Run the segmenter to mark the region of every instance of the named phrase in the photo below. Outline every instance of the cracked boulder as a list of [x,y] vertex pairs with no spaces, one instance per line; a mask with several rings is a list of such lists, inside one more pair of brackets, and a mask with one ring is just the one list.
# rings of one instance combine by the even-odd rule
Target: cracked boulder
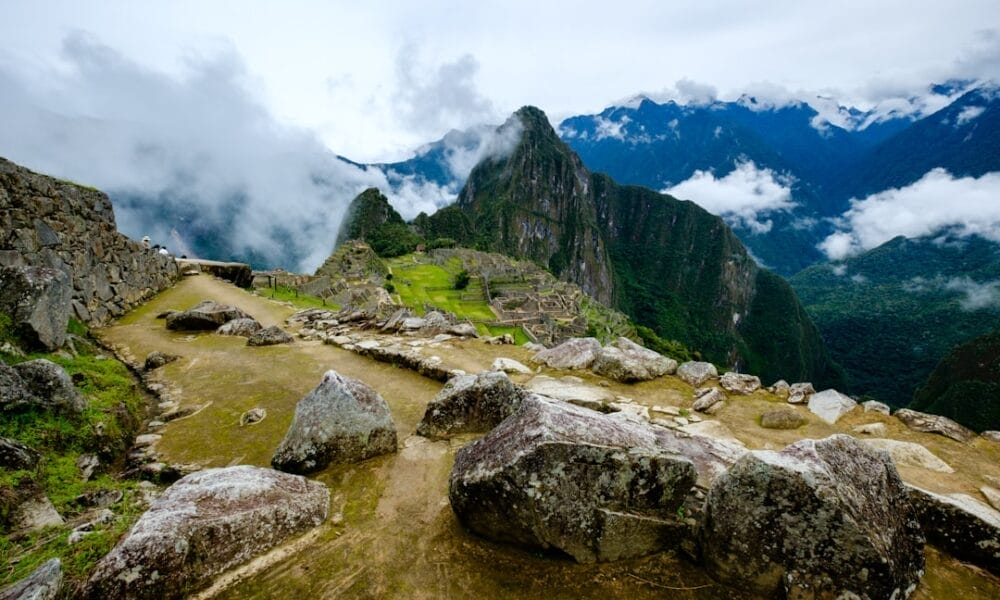
[[292,336],[276,325],[261,329],[254,333],[248,338],[247,346],[266,346],[293,343],[294,340]]
[[702,537],[703,558],[709,572],[724,583],[767,597],[809,598],[905,598],[917,585],[924,569],[924,538],[905,487],[887,453],[872,450],[848,435],[835,435],[822,440],[803,440],[778,451],[751,451],[715,481],[707,497]]
[[916,411],[909,409],[900,409],[893,415],[914,431],[939,434],[960,442],[968,442],[977,436],[975,432],[946,417]]
[[239,308],[233,306],[221,304],[210,300],[206,300],[187,310],[173,313],[166,316],[166,327],[171,330],[198,331],[215,330],[226,323],[235,319],[253,318],[248,314]]
[[714,364],[708,362],[694,361],[688,361],[680,365],[677,369],[676,376],[691,385],[696,387],[700,386],[710,379],[714,378],[718,376],[718,371]]
[[292,423],[272,458],[272,466],[280,470],[295,473],[310,473],[324,468],[330,464],[353,463],[375,456],[396,451],[397,435],[388,404],[376,391],[362,382],[339,374],[332,370],[324,375],[320,384],[297,403]]
[[685,536],[686,525],[677,519],[677,510],[696,481],[696,468],[689,459],[660,447],[652,426],[533,395],[523,401],[519,410],[482,438],[458,451],[449,481],[449,496],[452,508],[463,526],[491,540],[564,552],[580,563],[617,560],[647,554],[675,545]]
[[526,395],[525,391],[511,382],[505,373],[498,371],[486,371],[478,374],[453,377],[428,404],[423,418],[417,427],[416,434],[431,438],[442,438],[461,433],[487,432],[516,411]]
[[537,363],[541,363],[551,368],[560,369],[590,369],[602,349],[600,342],[595,338],[572,338],[552,348],[537,353],[532,360]]
[[597,355],[592,365],[592,369],[595,373],[616,381],[627,383],[651,380],[676,371],[678,362],[646,348],[624,337],[620,337],[611,345],[602,349]]
[[981,567],[1000,577],[1000,512],[965,494],[939,494],[909,485],[910,498],[929,542],[959,559]]
[[81,595],[88,599],[125,598],[183,598],[207,586],[215,576],[273,548],[292,536],[303,533],[319,525],[326,519],[329,508],[329,492],[325,486],[302,477],[253,466],[236,466],[198,471],[179,480],[157,497],[128,533],[96,566]]
[[72,287],[70,278],[62,271],[46,267],[0,267],[0,312],[7,314],[11,319],[14,330],[30,346],[50,351],[60,348],[65,343],[68,322],[71,314]]

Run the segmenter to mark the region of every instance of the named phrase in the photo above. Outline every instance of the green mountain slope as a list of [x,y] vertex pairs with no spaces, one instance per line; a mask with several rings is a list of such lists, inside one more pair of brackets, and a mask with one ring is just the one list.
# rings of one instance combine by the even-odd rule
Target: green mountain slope
[[895,406],[905,406],[910,402],[915,389],[953,346],[1000,327],[1000,306],[994,302],[1000,294],[1000,246],[977,237],[967,239],[909,240],[899,237],[865,253],[835,265],[818,265],[802,271],[790,280],[807,311],[819,328],[831,355],[846,370],[850,392],[866,394]]
[[381,192],[376,188],[368,188],[351,201],[338,233],[335,248],[348,240],[364,240],[381,256],[396,256],[412,252],[421,239],[410,228]]
[[479,248],[533,260],[564,279],[575,282],[596,299],[616,307],[665,338],[676,339],[701,351],[708,360],[754,372],[767,381],[778,379],[812,380],[819,386],[843,385],[840,373],[826,353],[818,333],[785,281],[758,267],[723,221],[694,204],[634,186],[621,186],[605,175],[590,173],[576,154],[558,138],[542,111],[526,106],[502,127],[523,127],[521,139],[509,156],[486,159],[474,168],[455,205],[465,218],[457,218],[454,207],[427,217],[422,225]]
[[937,366],[922,387],[917,390],[910,405],[913,409],[949,417],[977,431],[1000,430],[1000,329],[974,339],[953,349]]

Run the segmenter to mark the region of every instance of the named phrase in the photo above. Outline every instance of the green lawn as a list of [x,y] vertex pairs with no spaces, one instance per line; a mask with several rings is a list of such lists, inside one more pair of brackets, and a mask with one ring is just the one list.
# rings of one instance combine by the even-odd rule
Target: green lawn
[[460,318],[475,321],[495,321],[496,316],[482,297],[479,281],[473,280],[465,290],[454,290],[453,285],[454,276],[461,270],[461,263],[456,260],[449,262],[447,268],[430,264],[414,264],[410,257],[390,261],[393,274],[392,283],[402,303],[422,313],[425,304],[451,312]]

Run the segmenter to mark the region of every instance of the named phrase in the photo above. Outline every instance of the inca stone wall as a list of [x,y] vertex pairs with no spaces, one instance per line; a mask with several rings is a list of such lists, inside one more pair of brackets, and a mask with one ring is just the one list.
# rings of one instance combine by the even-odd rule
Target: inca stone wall
[[62,270],[70,276],[73,286],[72,301],[73,317],[98,326],[120,315],[155,293],[171,285],[178,278],[178,268],[173,259],[148,249],[118,232],[110,200],[103,192],[38,174],[0,158],[0,266],[45,266]]

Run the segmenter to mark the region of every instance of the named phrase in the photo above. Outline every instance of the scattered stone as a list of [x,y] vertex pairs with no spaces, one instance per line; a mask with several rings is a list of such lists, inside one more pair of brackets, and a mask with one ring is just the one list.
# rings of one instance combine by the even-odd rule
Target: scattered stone
[[297,403],[292,423],[272,458],[272,465],[279,470],[297,473],[307,473],[319,470],[330,464],[358,462],[377,455],[396,451],[397,440],[395,426],[387,403],[377,392],[362,382],[339,374],[332,370],[326,372],[320,384]]
[[459,337],[465,337],[474,338],[478,337],[478,333],[474,325],[470,323],[464,322],[453,325],[444,332]]
[[291,343],[295,341],[292,336],[277,326],[271,326],[260,330],[249,337],[247,344],[249,346],[266,346]]
[[870,400],[862,403],[865,412],[875,412],[887,415],[890,415],[890,408],[887,404],[874,400]]
[[158,420],[153,420],[146,424],[146,428],[151,431],[155,431],[160,429],[165,426],[165,422]]
[[527,350],[537,353],[541,352],[547,349],[544,345],[539,343],[533,342],[526,342],[521,346]]
[[887,451],[897,465],[911,466],[944,473],[953,473],[955,470],[923,446],[917,443],[881,438],[861,440],[867,445],[874,448]]
[[940,434],[960,442],[968,442],[977,436],[975,432],[946,417],[924,413],[908,409],[899,409],[893,415],[914,431]]
[[453,378],[447,382],[443,389],[429,402],[423,418],[416,428],[417,435],[432,438],[445,438],[458,433],[475,433],[488,431],[512,414],[517,411],[526,395],[522,389],[512,383],[505,373],[498,371],[487,371],[474,375],[466,375]]
[[705,381],[718,376],[718,372],[714,364],[706,362],[694,361],[688,361],[680,365],[676,372],[677,377],[693,386],[701,386]]
[[0,361],[0,411],[13,410],[24,408],[38,404],[40,400],[31,392],[16,370]]
[[802,440],[779,452],[757,451],[746,454],[728,472],[717,479],[708,494],[702,539],[706,568],[716,578],[739,589],[770,597],[806,598],[811,597],[904,598],[918,583],[924,567],[923,539],[903,483],[887,454],[873,451],[847,435],[835,435],[823,440]]
[[261,421],[266,417],[267,413],[265,409],[259,407],[255,407],[243,413],[240,418],[240,426],[243,427],[243,426],[255,424]]
[[648,407],[630,402],[614,402],[607,405],[611,410],[624,416],[646,422],[650,421],[650,416]]
[[341,346],[345,346],[352,343],[354,341],[351,337],[343,335],[336,335],[327,339],[326,343],[333,345]]
[[616,399],[613,393],[603,388],[587,384],[577,378],[570,376],[557,379],[539,374],[526,383],[526,388],[530,391],[540,395],[570,403],[596,411],[605,411],[608,403]]
[[692,409],[699,412],[709,412],[716,404],[723,403],[726,399],[725,394],[717,388],[709,388],[696,397],[694,404],[692,405]]
[[144,363],[144,371],[150,371],[159,368],[167,364],[178,360],[181,356],[165,353],[159,351],[155,351],[146,356]]
[[157,314],[155,318],[159,320],[160,319],[165,319],[174,314],[180,313],[181,311],[173,309],[169,309]]
[[773,394],[786,396],[790,395],[790,385],[784,380],[779,380],[771,386],[766,389]]
[[671,416],[680,416],[680,408],[673,406],[664,406],[656,405],[650,408],[651,411]]
[[512,345],[515,343],[515,339],[513,335],[508,333],[506,333],[498,336],[488,337],[484,339],[485,342],[492,345]]
[[156,434],[144,434],[136,437],[132,447],[137,448],[143,448],[154,445],[156,443],[162,438],[162,435]]
[[799,404],[805,402],[811,395],[815,394],[815,390],[811,382],[799,382],[792,384],[789,388],[789,394],[787,402],[791,404]]
[[979,489],[989,503],[995,510],[1000,511],[1000,490],[989,486],[983,486]]
[[194,331],[214,330],[226,323],[235,319],[252,318],[249,314],[234,306],[220,304],[210,300],[206,300],[187,310],[171,314],[166,317],[166,327],[171,330]]
[[915,509],[928,541],[962,561],[972,563],[989,571],[995,575],[1000,575],[1000,512],[965,494],[942,495],[909,485],[910,499]]
[[[13,365],[15,370],[27,389],[38,400],[33,406],[46,410],[50,410],[67,414],[80,414],[86,407],[86,402],[82,395],[76,390],[69,375],[62,367],[46,359],[37,359]],[[6,408],[16,408],[10,406]]]
[[30,470],[35,468],[41,458],[41,454],[35,450],[15,439],[0,437],[0,467],[13,471],[18,470]]
[[216,333],[220,335],[246,337],[250,337],[260,331],[263,327],[259,322],[251,318],[239,318],[228,321],[217,329]]
[[321,484],[302,477],[250,466],[237,466],[220,469],[207,469],[182,478],[160,495],[120,542],[97,564],[81,595],[86,598],[183,598],[207,585],[216,575],[271,549],[290,537],[316,527],[328,517],[329,491]]
[[601,349],[591,366],[595,373],[616,381],[628,383],[640,381],[648,381],[676,371],[678,365],[675,360],[665,357],[656,352],[643,347],[624,337],[619,337],[613,345]]
[[453,509],[462,525],[489,539],[540,548],[557,548],[582,563],[623,559],[661,550],[679,537],[684,525],[677,520],[676,511],[695,482],[696,472],[691,460],[659,448],[652,428],[634,421],[606,416],[570,405],[533,396],[523,400],[520,409],[484,437],[458,450],[450,478],[449,497]]
[[831,425],[835,424],[843,415],[851,411],[857,404],[854,400],[832,389],[828,389],[818,393],[815,393],[809,396],[808,405],[809,410],[818,416],[825,422]]
[[789,407],[783,407],[766,411],[761,415],[760,422],[761,427],[771,429],[796,429],[808,423],[808,419],[796,410]]
[[884,423],[877,422],[875,423],[870,423],[859,425],[853,428],[853,432],[864,434],[878,436],[885,436],[887,429]]
[[123,499],[123,494],[120,490],[110,489],[100,489],[86,492],[76,497],[74,501],[80,506],[89,507],[106,508],[115,505]]
[[59,595],[62,588],[63,573],[60,558],[54,558],[45,562],[27,577],[7,587],[0,590],[0,600],[55,600]]
[[995,442],[1000,443],[1000,431],[988,430],[990,431],[983,431],[980,435],[984,438],[991,441]]
[[760,379],[756,376],[731,372],[727,372],[720,377],[719,384],[728,392],[737,394],[746,395],[751,394],[762,387]]
[[99,457],[94,454],[82,454],[75,460],[75,466],[80,470],[82,479],[85,481],[89,481],[95,472],[101,465]]
[[690,424],[690,421],[686,418],[681,416],[672,417],[675,424],[682,427]]
[[710,415],[714,415],[718,413],[725,407],[726,403],[725,401],[719,401],[704,409],[703,413]]
[[74,528],[66,542],[70,545],[74,545],[91,533],[99,526],[111,523],[115,517],[114,513],[107,508],[103,508],[89,521]]
[[10,317],[13,329],[28,345],[50,351],[60,348],[65,343],[67,327],[72,308],[71,302],[73,289],[69,276],[60,270],[35,266],[0,267],[0,311]]
[[532,374],[531,369],[519,362],[513,359],[502,357],[495,359],[491,366],[491,370],[507,373],[528,374]]
[[602,349],[599,340],[592,338],[573,338],[555,347],[540,352],[533,357],[534,362],[541,363],[551,368],[560,369],[590,369]]
[[29,532],[39,530],[46,527],[64,524],[64,520],[55,509],[50,500],[40,492],[29,497],[14,509],[11,516],[12,530]]

